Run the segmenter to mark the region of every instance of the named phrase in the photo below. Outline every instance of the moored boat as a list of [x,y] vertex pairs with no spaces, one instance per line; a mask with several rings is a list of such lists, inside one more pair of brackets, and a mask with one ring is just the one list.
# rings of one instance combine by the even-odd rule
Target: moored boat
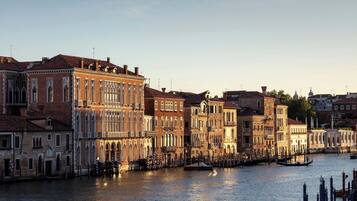
[[289,166],[309,166],[313,161],[312,159],[311,161],[303,162],[304,163],[297,162],[293,163],[281,162],[277,162],[278,165]]
[[357,153],[351,153],[350,155],[350,159],[357,159]]
[[208,165],[202,162],[196,162],[198,163],[189,164],[191,165],[186,165],[184,168],[184,170],[189,171],[195,170],[198,171],[211,171],[213,170],[213,166],[212,165]]

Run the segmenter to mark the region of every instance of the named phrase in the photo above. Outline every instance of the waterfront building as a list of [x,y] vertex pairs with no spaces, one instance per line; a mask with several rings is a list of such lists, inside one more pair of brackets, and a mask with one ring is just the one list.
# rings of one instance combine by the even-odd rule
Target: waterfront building
[[73,131],[71,127],[60,122],[50,117],[29,118],[24,116],[0,115],[0,180],[10,180],[51,177],[63,177],[73,175],[74,168],[73,147]]
[[322,129],[312,129],[308,131],[308,151],[311,153],[320,152],[324,151],[325,146],[324,139],[325,141],[324,136],[326,131]]
[[333,103],[333,116],[334,126],[345,127],[353,127],[357,122],[357,98],[354,96],[348,94],[346,98],[342,98],[334,102]]
[[178,95],[166,92],[164,87],[161,91],[146,86],[144,89],[145,93],[145,114],[149,115],[154,117],[154,124],[155,136],[154,140],[155,154],[166,166],[172,166],[177,165],[183,161],[184,157],[184,111],[184,99]]
[[30,62],[19,62],[12,57],[8,57],[0,56],[0,86],[1,90],[0,95],[0,114],[19,115],[22,109],[26,108],[27,98],[27,86],[26,75],[25,71]]
[[[238,114],[238,148],[239,152],[244,153],[252,157],[260,158],[267,155],[272,156],[273,154],[273,145],[269,146],[266,142],[267,136],[264,129],[266,117],[257,111],[250,108],[242,108]],[[274,134],[270,134],[267,139],[274,139]]]
[[237,121],[238,123],[237,114],[237,110],[238,110],[237,106],[230,102],[225,102],[224,105],[224,133],[223,138],[224,154],[233,155],[237,154]]
[[[127,66],[120,67],[110,62],[110,58],[102,60],[63,55],[58,55],[52,58],[44,58],[40,61],[34,62],[17,62],[0,64],[1,72],[10,71],[24,77],[22,81],[26,85],[24,93],[27,98],[25,104],[19,104],[15,101],[15,106],[25,106],[27,115],[34,117],[44,115],[50,116],[65,124],[70,125],[74,132],[74,152],[75,170],[77,174],[88,174],[97,161],[103,162],[118,161],[123,169],[127,169],[129,163],[144,157],[147,147],[143,146],[148,139],[143,133],[144,105],[144,77],[138,74],[140,70],[136,67],[134,72],[129,71]],[[2,73],[3,87],[7,88],[8,102],[15,100],[17,95],[12,95],[12,87],[10,78]],[[6,106],[2,113],[21,113],[16,110]]]
[[209,156],[208,147],[208,138],[209,138],[207,122],[209,122],[208,115],[208,103],[209,93],[210,92],[206,91],[198,94],[189,92],[171,92],[178,95],[185,99],[184,106],[184,133],[185,155],[186,158],[196,158],[203,157],[207,158]]
[[355,151],[356,149],[356,132],[350,129],[327,129],[324,136],[325,150],[325,152],[346,152]]
[[307,135],[307,125],[299,121],[295,120],[289,118],[288,120],[289,144],[289,153],[292,155],[299,154],[303,154],[307,152],[307,147],[308,149],[307,142],[308,144]]
[[351,129],[346,129],[340,128],[342,129],[331,129],[321,130],[323,129],[318,130],[318,129],[309,131],[308,139],[308,143],[309,147],[308,148],[310,152],[330,152],[334,153],[341,152],[346,152],[355,151],[356,149],[356,132]]
[[208,142],[209,156],[212,160],[218,157],[223,156],[224,148],[223,141],[224,129],[223,118],[223,114],[224,100],[220,98],[209,98],[208,101],[208,120],[207,124],[208,128]]
[[280,157],[286,156],[290,153],[288,153],[289,147],[289,141],[288,122],[288,106],[280,104],[276,104],[275,107],[275,136],[276,148],[275,146],[276,155]]
[[[267,89],[264,85],[262,88],[262,92],[252,91],[228,91],[224,92],[223,96],[226,101],[234,102],[238,106],[241,108],[250,108],[253,113],[252,115],[256,116],[263,115],[263,121],[264,125],[263,126],[264,139],[265,147],[270,154],[276,154],[275,147],[276,144],[275,141],[275,98],[267,95]],[[240,131],[238,130],[240,136]],[[257,121],[260,122],[260,120]],[[244,113],[246,112],[241,112]],[[239,137],[238,140],[239,142]]]
[[154,141],[156,137],[155,126],[155,120],[154,116],[146,115],[144,115],[144,129],[145,135],[148,139],[149,140],[149,144],[146,143],[148,148],[147,153],[145,157],[155,156],[154,155],[155,149],[155,145],[156,143]]

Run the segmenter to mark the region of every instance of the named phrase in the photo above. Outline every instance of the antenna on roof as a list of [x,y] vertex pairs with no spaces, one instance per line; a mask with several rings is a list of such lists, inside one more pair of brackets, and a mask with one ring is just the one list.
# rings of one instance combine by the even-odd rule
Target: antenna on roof
[[92,50],[92,56],[94,60],[95,58],[95,47],[93,47]]
[[160,89],[160,78],[158,78],[158,89]]
[[10,53],[10,57],[13,57],[13,46],[14,45],[10,44],[10,51],[9,49]]
[[170,83],[171,87],[171,91],[172,91],[173,85],[173,80],[171,78]]

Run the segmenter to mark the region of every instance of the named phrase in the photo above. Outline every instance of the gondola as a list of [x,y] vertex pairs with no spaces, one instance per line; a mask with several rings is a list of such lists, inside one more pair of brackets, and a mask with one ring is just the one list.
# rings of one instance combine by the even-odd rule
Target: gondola
[[357,159],[357,153],[351,153],[350,155],[350,159]]
[[306,162],[302,163],[298,162],[294,163],[281,162],[277,162],[278,165],[287,166],[308,166],[314,161],[313,160]]
[[276,158],[276,162],[284,162],[288,161],[292,159],[291,155],[290,157],[283,158],[277,159]]

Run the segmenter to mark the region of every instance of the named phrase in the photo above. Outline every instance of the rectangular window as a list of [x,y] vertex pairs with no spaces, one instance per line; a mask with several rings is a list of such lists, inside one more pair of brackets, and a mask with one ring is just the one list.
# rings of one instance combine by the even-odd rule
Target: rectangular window
[[80,100],[80,78],[76,78],[76,96],[75,96],[77,101]]
[[20,148],[20,137],[19,136],[15,136],[15,148]]
[[48,134],[48,139],[49,141],[52,140],[52,134]]
[[20,169],[20,159],[16,159],[15,162],[15,169],[18,170]]
[[69,150],[70,148],[70,135],[67,134],[66,137],[66,150]]
[[83,99],[88,100],[88,92],[89,94],[88,89],[88,80],[85,80],[85,93],[84,91],[85,95],[85,98]]
[[61,144],[60,139],[60,135],[56,135],[56,146],[60,146],[60,142]]
[[94,102],[95,102],[95,80],[92,80],[91,83],[91,101]]
[[161,103],[160,106],[160,110],[163,111],[165,110],[165,105],[164,101],[159,102]]
[[157,111],[158,107],[158,101],[156,100],[155,99],[154,104],[155,111]]
[[66,159],[66,165],[69,166],[70,166],[70,156],[67,156]]
[[31,158],[29,159],[28,160],[28,169],[31,170],[33,169],[33,159]]

